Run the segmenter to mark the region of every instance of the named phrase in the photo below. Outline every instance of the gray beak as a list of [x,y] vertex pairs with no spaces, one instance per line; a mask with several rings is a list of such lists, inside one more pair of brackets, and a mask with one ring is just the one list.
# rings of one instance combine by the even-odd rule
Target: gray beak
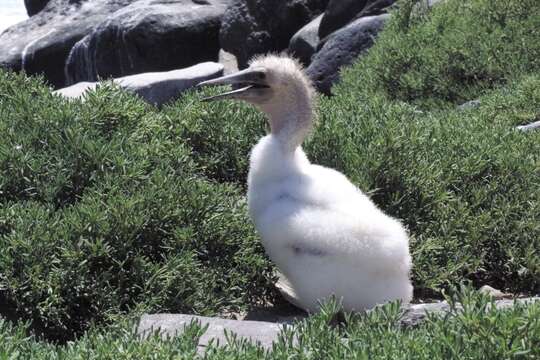
[[269,88],[265,81],[266,77],[265,68],[249,68],[239,72],[218,78],[201,82],[196,86],[199,87],[214,85],[229,85],[233,86],[233,90],[213,96],[201,99],[201,101],[208,101],[219,100],[229,98],[243,98],[250,89],[261,88]]

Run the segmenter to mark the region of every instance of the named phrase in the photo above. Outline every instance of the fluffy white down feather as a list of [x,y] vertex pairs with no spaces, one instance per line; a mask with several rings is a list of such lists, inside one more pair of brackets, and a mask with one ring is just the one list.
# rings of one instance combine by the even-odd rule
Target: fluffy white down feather
[[411,300],[412,288],[409,278],[411,263],[406,232],[398,221],[386,215],[364,194],[342,174],[332,169],[311,164],[300,146],[294,153],[283,152],[281,145],[274,135],[267,135],[252,150],[248,180],[248,201],[250,214],[260,234],[267,253],[287,278],[295,290],[301,305],[309,311],[316,311],[320,301],[334,295],[341,300],[345,311],[361,311],[391,300],[401,299],[404,303]]

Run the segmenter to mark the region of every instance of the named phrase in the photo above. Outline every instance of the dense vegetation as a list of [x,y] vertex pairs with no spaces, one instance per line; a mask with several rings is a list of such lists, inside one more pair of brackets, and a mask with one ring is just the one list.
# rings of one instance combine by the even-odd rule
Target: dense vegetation
[[[70,102],[53,95],[41,80],[0,70],[0,313],[29,321],[49,339],[65,340],[81,334],[93,324],[101,326],[117,315],[141,310],[197,313],[208,315],[238,310],[274,298],[272,270],[247,215],[243,196],[249,148],[264,131],[264,118],[252,108],[234,102],[200,104],[200,94],[190,93],[161,111],[108,85],[88,95],[85,102]],[[333,98],[320,98],[318,128],[305,146],[311,160],[343,171],[385,210],[402,219],[410,231],[414,264],[413,280],[418,296],[436,296],[450,285],[469,279],[475,286],[487,284],[517,293],[540,292],[540,133],[515,131],[514,126],[540,119],[540,3],[535,0],[448,0],[429,10],[405,1],[368,55],[344,73]],[[404,340],[417,350],[447,330],[437,321],[427,327],[389,337],[398,352]],[[538,309],[519,309],[512,313],[497,315],[496,323],[509,330],[538,314]],[[463,340],[458,333],[469,326],[464,317],[446,324],[456,343]],[[0,338],[22,339],[24,328],[1,325]],[[107,340],[145,349],[161,342],[136,345],[131,337],[118,333]],[[355,322],[349,330],[362,337],[376,324]],[[70,348],[98,346],[95,331]],[[472,99],[480,99],[480,107],[460,111],[456,105]],[[373,345],[393,333],[391,327],[374,334]],[[320,337],[313,346],[326,345],[325,334],[302,330]],[[35,343],[35,351],[56,351],[52,346]],[[530,339],[539,339],[537,327]],[[189,340],[178,340],[178,344],[189,345]]]
[[132,323],[124,321],[109,328],[105,334],[92,329],[77,341],[60,346],[39,341],[27,335],[27,327],[20,325],[16,327],[0,320],[0,359],[56,359],[60,360],[85,359],[238,359],[416,359],[537,359],[540,355],[540,305],[519,306],[507,311],[497,311],[486,298],[464,292],[451,301],[458,300],[463,306],[463,310],[455,309],[445,317],[432,317],[414,329],[405,329],[399,326],[400,310],[396,304],[390,304],[366,315],[352,315],[347,318],[347,324],[339,327],[328,327],[335,315],[335,307],[327,306],[323,312],[297,324],[294,330],[290,328],[282,332],[279,339],[269,351],[232,337],[230,346],[211,346],[207,348],[205,356],[197,355],[197,341],[204,331],[198,323],[193,323],[181,336],[166,340],[154,335],[143,341],[134,333]]
[[180,118],[171,118],[147,107],[138,99],[107,87],[89,96],[84,103],[69,103],[51,95],[37,80],[2,73],[2,87],[0,159],[0,183],[2,202],[0,213],[0,267],[2,296],[13,309],[55,338],[84,330],[91,321],[103,322],[109,315],[127,311],[140,304],[151,310],[214,314],[219,311],[233,311],[254,301],[260,301],[271,291],[269,262],[265,258],[248,217],[240,190],[237,186],[210,180],[200,174],[204,171],[194,163],[193,151],[176,132],[186,127]]

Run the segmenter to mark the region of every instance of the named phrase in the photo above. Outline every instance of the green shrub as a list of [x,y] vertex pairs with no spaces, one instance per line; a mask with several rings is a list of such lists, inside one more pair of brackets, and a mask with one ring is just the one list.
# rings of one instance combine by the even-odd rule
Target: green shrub
[[215,183],[203,177],[193,160],[189,145],[180,138],[174,138],[162,116],[133,97],[106,86],[90,95],[85,103],[64,101],[47,93],[47,89],[36,81],[2,72],[0,82],[0,91],[3,95],[0,114],[3,137],[0,142],[0,294],[25,319],[32,319],[35,327],[44,330],[49,338],[64,339],[80,333],[92,322],[105,322],[109,316],[143,306],[149,311],[192,312],[207,314],[236,310],[264,299],[271,293],[271,269],[248,218],[243,197],[235,185]]
[[421,6],[425,0],[406,0],[401,2],[402,8],[408,9],[414,2],[416,11],[398,11],[377,40],[377,44],[364,59],[345,75],[336,92],[341,93],[365,87],[364,93],[383,94],[390,99],[410,102],[423,106],[437,107],[448,102],[459,103],[477,97],[487,89],[502,85],[521,75],[540,71],[540,4],[537,0],[510,1],[502,0],[442,1],[430,10]]
[[263,114],[255,111],[248,105],[237,102],[216,102],[209,106],[205,103],[200,102],[200,97],[196,94],[189,94],[181,99],[175,104],[164,109],[164,116],[168,119],[180,119],[179,125],[172,129],[171,136],[184,139],[191,148],[194,160],[206,176],[220,182],[234,182],[243,187],[247,177],[249,154],[251,148],[265,132],[265,122]]

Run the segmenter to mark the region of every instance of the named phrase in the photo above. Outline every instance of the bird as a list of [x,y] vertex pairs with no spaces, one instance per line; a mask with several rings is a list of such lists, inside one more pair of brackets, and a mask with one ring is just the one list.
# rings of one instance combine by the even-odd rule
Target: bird
[[247,183],[247,199],[249,213],[268,256],[277,266],[291,292],[287,298],[307,312],[316,313],[325,301],[335,297],[345,311],[361,312],[390,301],[400,300],[403,305],[411,301],[413,292],[410,276],[412,261],[410,254],[408,233],[400,221],[386,214],[364,193],[343,174],[334,169],[311,163],[302,148],[302,143],[314,127],[316,94],[312,84],[298,61],[286,55],[271,54],[256,57],[250,61],[248,68],[233,74],[202,82],[197,86],[224,85],[232,86],[232,90],[202,99],[208,101],[227,99],[242,100],[253,105],[265,114],[269,125],[269,134],[261,138],[251,150]]

